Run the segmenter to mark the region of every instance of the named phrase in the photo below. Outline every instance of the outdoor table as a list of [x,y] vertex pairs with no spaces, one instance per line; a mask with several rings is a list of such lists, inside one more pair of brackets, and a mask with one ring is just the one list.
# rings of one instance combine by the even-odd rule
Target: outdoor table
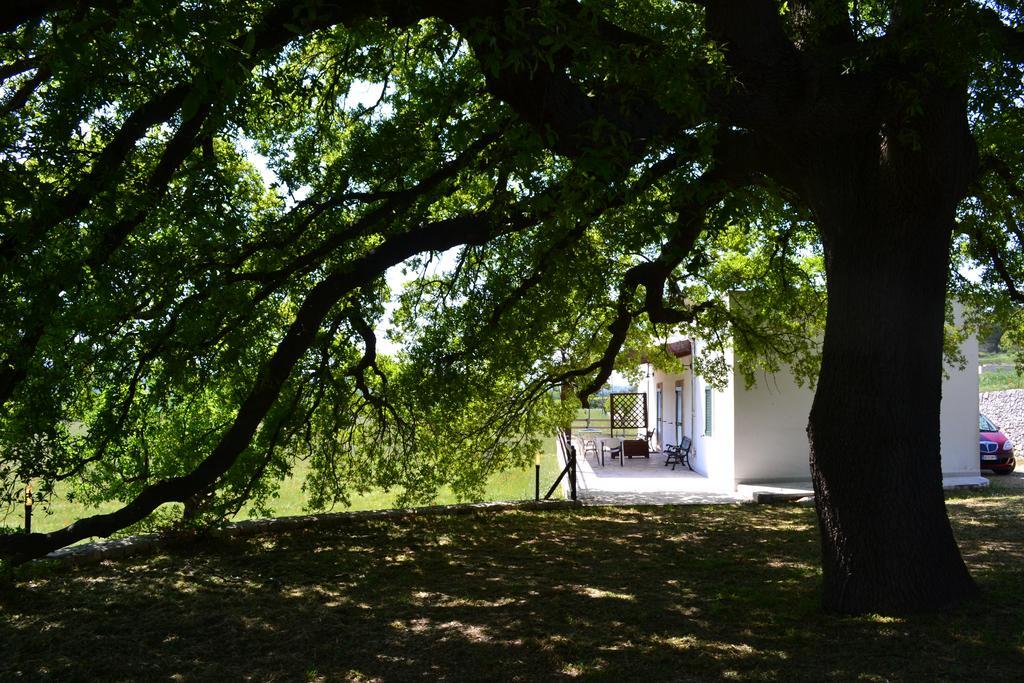
[[587,451],[586,447],[588,440],[594,444],[595,455],[603,467],[604,463],[604,457],[602,452],[604,435],[601,430],[592,428],[583,428],[575,431],[574,435],[580,442],[580,451],[585,459]]

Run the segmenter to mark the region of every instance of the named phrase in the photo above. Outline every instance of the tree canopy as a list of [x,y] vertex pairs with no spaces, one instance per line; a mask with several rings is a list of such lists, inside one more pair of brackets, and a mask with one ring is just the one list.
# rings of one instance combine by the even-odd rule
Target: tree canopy
[[[167,501],[182,503],[186,520],[204,524],[266,499],[299,458],[311,462],[310,503],[325,507],[369,486],[401,486],[409,500],[427,500],[444,481],[471,497],[492,467],[523,464],[567,413],[554,391],[566,383],[584,400],[642,351],[656,355],[657,339],[675,331],[733,350],[747,374],[791,363],[810,382],[818,376],[820,332],[825,327],[824,385],[835,394],[830,368],[855,362],[835,350],[849,298],[844,282],[902,293],[897,269],[932,283],[920,324],[940,337],[921,353],[940,363],[944,289],[968,304],[970,329],[998,322],[1018,341],[1024,334],[1021,125],[1021,9],[1012,3],[616,1],[272,1],[47,0],[9,3],[0,15],[0,480],[9,505],[29,479],[47,491],[60,481],[80,500],[123,500],[125,507],[53,533],[3,538],[0,555],[19,560],[139,522]],[[919,370],[935,402],[919,418],[937,442],[935,364]],[[378,333],[388,321],[399,354],[378,354]],[[400,292],[389,290],[387,272],[400,266],[413,278]],[[712,360],[698,370],[714,377],[723,367]],[[882,333],[904,335],[881,315]],[[905,311],[922,307],[896,294]]]

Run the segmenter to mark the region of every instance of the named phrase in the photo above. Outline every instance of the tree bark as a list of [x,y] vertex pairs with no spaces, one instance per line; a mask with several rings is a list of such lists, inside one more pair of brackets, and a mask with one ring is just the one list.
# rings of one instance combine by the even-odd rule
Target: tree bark
[[[826,254],[828,309],[821,370],[809,422],[810,461],[822,542],[825,608],[844,613],[906,613],[940,608],[975,595],[977,590],[961,558],[946,513],[941,483],[940,416],[945,295],[955,210],[976,162],[958,97],[944,99],[926,122],[928,134],[914,146],[890,142],[882,135],[876,164],[856,164],[838,154],[829,192],[817,193],[816,209]],[[836,181],[845,172],[847,182]]]

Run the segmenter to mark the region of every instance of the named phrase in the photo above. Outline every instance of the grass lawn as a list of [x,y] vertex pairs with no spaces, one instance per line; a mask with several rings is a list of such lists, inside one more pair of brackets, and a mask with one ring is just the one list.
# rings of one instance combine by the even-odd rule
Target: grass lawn
[[589,410],[585,409],[578,409],[577,413],[572,425],[573,430],[588,428],[607,430],[610,428],[610,414],[602,408],[595,407]]
[[[983,392],[998,391],[1010,389],[1024,388],[1024,376],[1018,375],[1015,369],[1007,368],[984,372],[979,375],[979,391]],[[1011,365],[1015,363],[1016,354],[1012,349],[995,353],[979,352],[979,364]]]
[[1018,681],[1024,668],[1024,479],[1011,475],[993,491],[957,493],[947,503],[963,553],[985,595],[980,600],[945,614],[903,618],[829,616],[819,611],[818,539],[812,510],[800,507],[708,506],[489,513],[455,517],[426,517],[398,522],[366,521],[331,531],[309,531],[271,537],[206,542],[161,555],[80,568],[27,567],[0,582],[0,680],[87,680],[334,681],[536,680],[563,679],[676,681]]
[[985,392],[1000,391],[1004,390],[1024,388],[1024,376],[1018,375],[1015,369],[1003,369],[984,372],[979,375],[979,392]]
[[[118,509],[122,504],[115,502],[106,503],[96,508],[58,498],[50,502],[48,513],[42,506],[37,506],[33,520],[33,531],[51,531],[98,512],[108,512]],[[533,499],[535,494],[535,481],[534,468],[531,464],[527,469],[496,472],[490,477],[482,501],[503,501]],[[307,468],[300,462],[292,477],[283,482],[278,497],[273,504],[275,515],[280,516],[307,514],[302,486]],[[350,510],[384,509],[394,507],[398,492],[373,491],[365,494],[353,494]],[[553,437],[548,439],[541,465],[541,495],[545,493],[560,471],[555,453],[555,442]],[[434,504],[446,504],[462,502],[449,488],[441,488]],[[11,512],[6,520],[0,519],[0,523],[22,528],[21,509]],[[257,516],[252,510],[245,509],[236,519],[245,519]],[[563,498],[560,489],[552,497]]]
[[979,364],[1014,364],[1017,351],[1012,349],[1003,350],[996,352],[991,352],[979,351]]

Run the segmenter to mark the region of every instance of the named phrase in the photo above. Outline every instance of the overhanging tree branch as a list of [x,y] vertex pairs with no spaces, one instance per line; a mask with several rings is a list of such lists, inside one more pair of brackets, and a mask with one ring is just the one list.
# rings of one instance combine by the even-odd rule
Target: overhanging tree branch
[[632,299],[637,289],[643,285],[645,292],[643,310],[653,323],[674,324],[693,321],[700,312],[714,305],[711,301],[680,309],[667,306],[664,297],[665,284],[672,271],[689,255],[705,226],[705,217],[708,210],[720,201],[725,194],[742,184],[752,181],[757,170],[756,158],[743,136],[724,135],[717,146],[720,153],[715,165],[680,193],[681,198],[676,204],[678,215],[669,240],[665,243],[656,259],[631,267],[626,273],[620,286],[615,317],[609,326],[610,338],[601,359],[577,373],[583,375],[598,370],[594,379],[577,393],[582,405],[587,405],[590,396],[600,390],[613,372],[616,359],[625,341],[636,313],[631,308]]
[[975,14],[979,30],[984,36],[988,37],[1009,61],[1020,63],[1024,63],[1024,32],[1014,27],[1008,26],[996,10],[989,7],[980,7],[970,2],[967,6],[972,9]]
[[[0,407],[5,404],[28,375],[28,366],[61,303],[61,292],[76,289],[88,269],[95,270],[103,267],[134,230],[143,223],[167,191],[180,166],[204,138],[203,127],[213,110],[213,101],[217,98],[215,82],[200,87],[195,84],[179,85],[147,101],[127,118],[84,177],[61,199],[49,202],[24,225],[10,231],[0,244],[0,261],[14,258],[17,253],[36,249],[53,227],[78,215],[101,193],[123,175],[125,164],[136,144],[150,128],[168,120],[185,105],[190,97],[198,99],[195,110],[185,118],[167,144],[155,168],[147,179],[142,196],[129,211],[101,233],[98,241],[78,264],[63,267],[42,295],[30,305],[22,336],[0,352]],[[267,12],[258,26],[233,40],[237,48],[246,48],[245,63],[250,65],[283,47],[295,37],[292,21],[297,9],[283,2]],[[301,28],[312,31],[352,17],[351,8],[337,14],[325,13],[300,21]],[[339,245],[327,244],[309,257],[313,261]]]
[[208,457],[189,474],[164,480],[147,487],[125,506],[115,512],[88,517],[54,532],[0,537],[0,555],[17,563],[36,557],[91,536],[105,536],[142,519],[165,502],[183,502],[196,492],[206,488],[228,471],[242,451],[249,445],[261,422],[276,400],[294,365],[308,349],[328,312],[345,296],[375,279],[388,268],[424,251],[443,251],[461,244],[481,244],[504,231],[522,229],[528,224],[524,218],[514,218],[503,226],[494,226],[488,214],[474,214],[428,224],[406,234],[394,236],[369,253],[325,278],[306,295],[287,333],[261,369],[248,395],[237,412],[235,420]]

